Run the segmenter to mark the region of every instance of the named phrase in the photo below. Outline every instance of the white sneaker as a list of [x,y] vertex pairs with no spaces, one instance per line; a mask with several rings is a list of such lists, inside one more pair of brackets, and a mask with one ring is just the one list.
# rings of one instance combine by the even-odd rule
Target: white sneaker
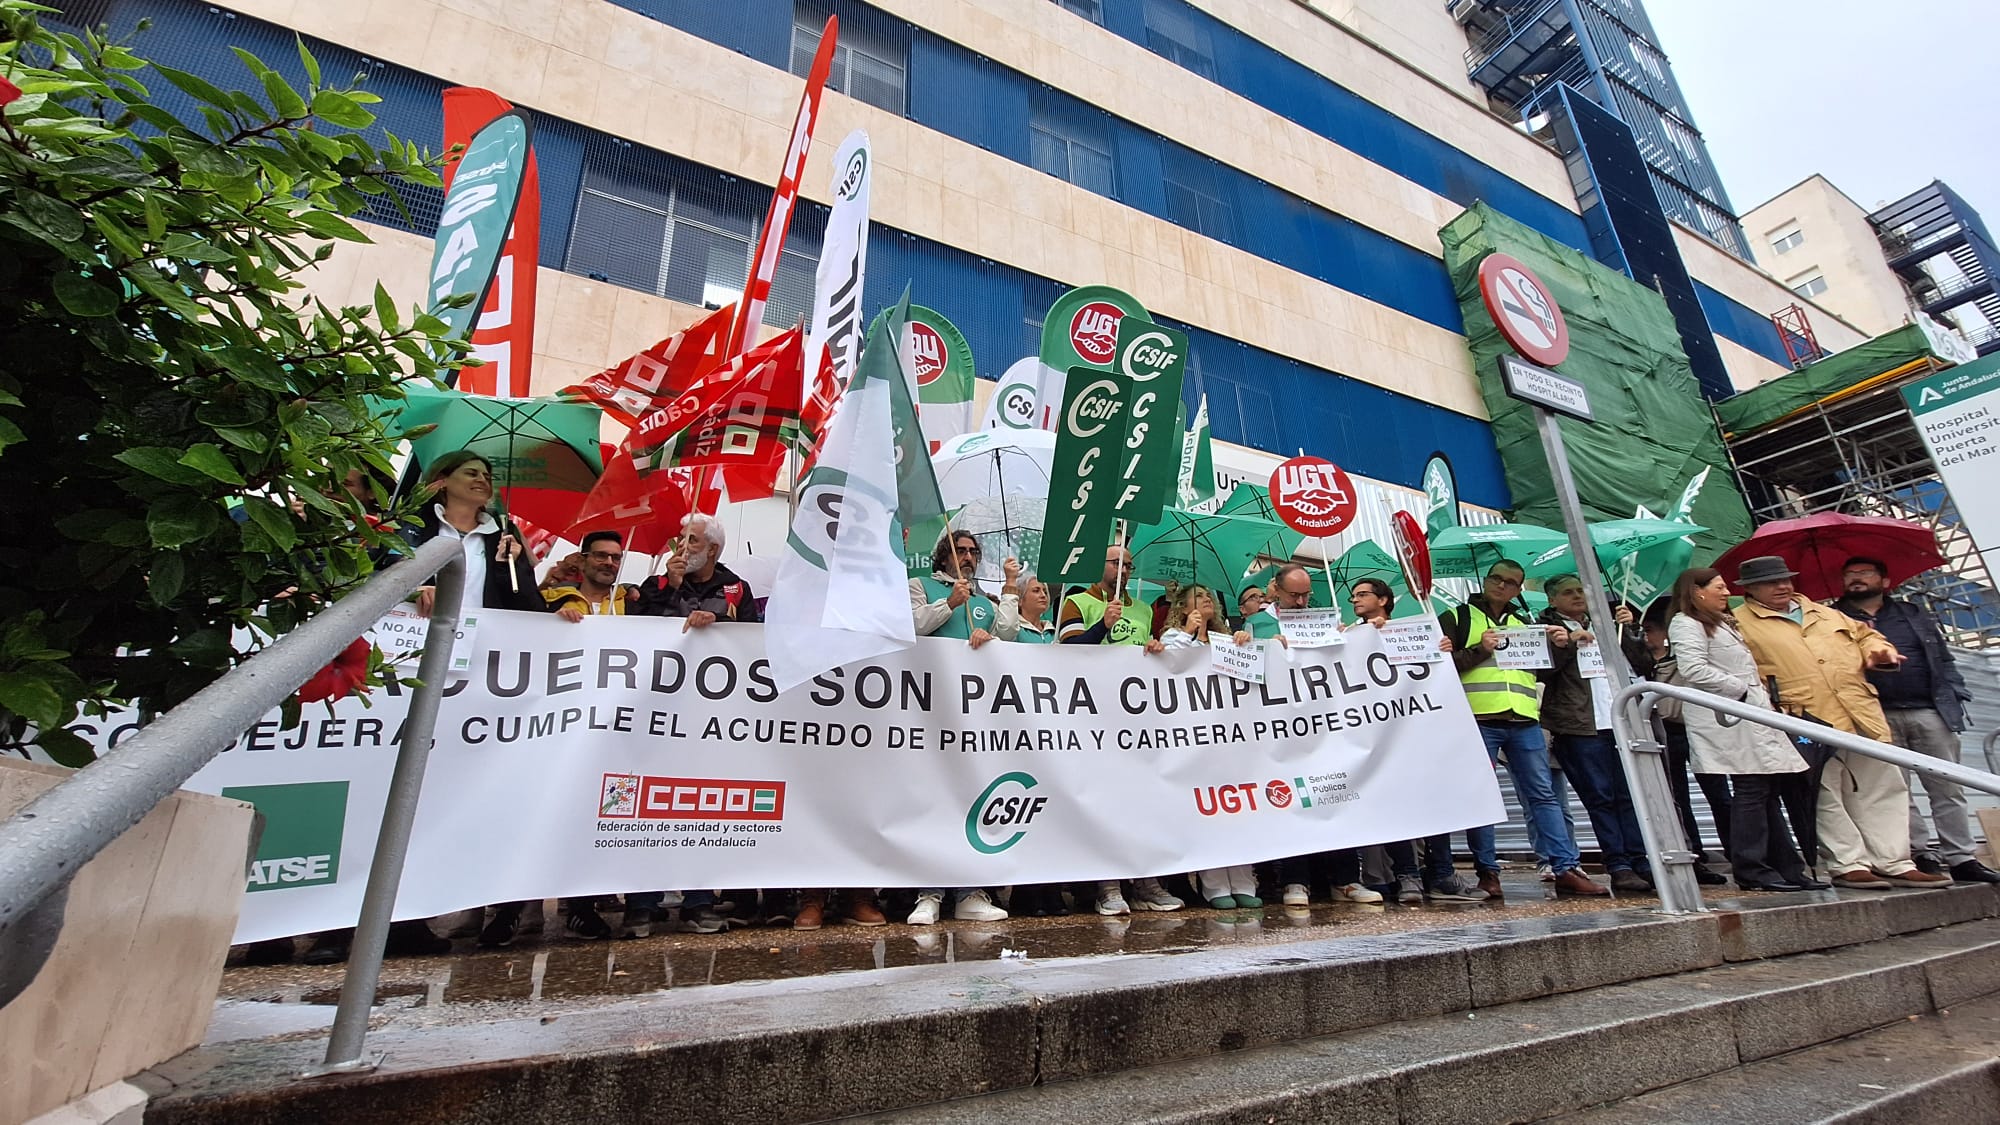
[[1544,862],[1538,865],[1537,871],[1540,881],[1545,882],[1554,882],[1556,878],[1556,874],[1548,863]]
[[1310,902],[1309,890],[1305,885],[1294,883],[1285,885],[1281,902],[1286,906],[1308,906]]
[[1184,901],[1166,891],[1157,878],[1146,878],[1133,881],[1134,893],[1129,903],[1135,910],[1167,912],[1179,910],[1185,906]]
[[1096,901],[1096,913],[1105,916],[1129,915],[1132,910],[1116,888],[1106,891],[1100,891]]
[[926,892],[919,895],[916,905],[906,920],[909,925],[933,925],[939,920],[942,901],[942,894],[935,892]]
[[[994,904],[984,889],[969,892],[955,904],[953,916],[956,920],[986,922],[1005,920],[1009,916],[1007,911]],[[935,917],[935,907],[933,907],[933,921]]]
[[1344,901],[1363,904],[1380,904],[1383,900],[1383,895],[1357,883],[1342,886],[1336,889],[1335,894]]

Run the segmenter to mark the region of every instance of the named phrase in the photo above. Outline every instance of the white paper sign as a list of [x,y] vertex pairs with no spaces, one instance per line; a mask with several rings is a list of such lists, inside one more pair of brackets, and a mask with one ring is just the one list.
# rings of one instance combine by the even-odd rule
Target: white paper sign
[[1267,642],[1253,641],[1249,645],[1238,646],[1232,640],[1218,636],[1210,642],[1212,670],[1227,676],[1257,684],[1266,683],[1267,659]]
[[1337,609],[1324,608],[1278,609],[1276,613],[1282,632],[1291,647],[1300,649],[1324,647],[1345,643],[1346,638],[1342,630],[1342,619]]
[[[373,640],[389,662],[414,663],[424,650],[430,619],[418,613],[414,605],[405,603],[394,607],[377,621],[373,629]],[[469,672],[475,651],[479,612],[462,614],[455,640],[449,670],[453,672]]]
[[1444,659],[1446,654],[1440,649],[1443,638],[1438,622],[1433,618],[1427,616],[1383,625],[1378,630],[1390,663],[1401,664],[1430,663]]
[[1548,669],[1553,666],[1547,628],[1543,626],[1526,626],[1513,628],[1494,630],[1500,639],[1493,654],[1498,668],[1510,670],[1533,670]]
[[1582,677],[1587,679],[1607,677],[1608,673],[1600,644],[1594,640],[1587,643],[1578,645],[1576,653],[1579,672]]

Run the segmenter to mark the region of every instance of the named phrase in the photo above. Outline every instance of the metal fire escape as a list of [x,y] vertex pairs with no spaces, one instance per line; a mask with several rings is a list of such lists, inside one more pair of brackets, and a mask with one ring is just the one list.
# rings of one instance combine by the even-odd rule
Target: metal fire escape
[[1465,56],[1470,80],[1486,90],[1494,103],[1519,117],[1532,131],[1559,85],[1568,85],[1617,116],[1631,128],[1665,214],[1747,261],[1750,256],[1738,222],[1640,0],[1449,0],[1447,7],[1466,30],[1469,46]]
[[1979,215],[1943,182],[1935,182],[1871,214],[1868,219],[1877,231],[1887,263],[1908,288],[1915,304],[1926,315],[1941,319],[1948,313],[1972,305],[1984,323],[1961,325],[1981,356],[2000,349],[2000,292],[1996,292],[1996,278],[2000,278],[2000,256]]

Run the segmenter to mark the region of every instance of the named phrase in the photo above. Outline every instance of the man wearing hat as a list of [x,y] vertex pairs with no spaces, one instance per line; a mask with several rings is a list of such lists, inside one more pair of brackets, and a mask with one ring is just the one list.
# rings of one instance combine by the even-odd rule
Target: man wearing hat
[[[1775,684],[1772,701],[1782,711],[1886,743],[1894,736],[1865,671],[1899,667],[1906,659],[1875,629],[1795,593],[1792,580],[1797,574],[1782,558],[1767,556],[1744,560],[1737,580],[1748,600],[1734,611],[1744,640],[1756,658],[1760,675]],[[1825,761],[1817,798],[1818,843],[1836,887],[1880,889],[1947,885],[1951,878],[1918,870],[1911,858],[1907,816],[1908,791],[1901,770],[1877,759],[1836,750]]]

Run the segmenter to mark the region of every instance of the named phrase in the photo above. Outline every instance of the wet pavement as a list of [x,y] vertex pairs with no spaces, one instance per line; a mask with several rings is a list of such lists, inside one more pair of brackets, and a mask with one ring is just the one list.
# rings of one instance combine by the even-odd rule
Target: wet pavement
[[[545,1022],[565,1013],[620,1003],[669,990],[874,971],[898,967],[1012,959],[1035,961],[1185,953],[1211,949],[1402,933],[1520,919],[1644,909],[1658,905],[1654,897],[1558,898],[1529,868],[1504,875],[1505,902],[1427,904],[1420,906],[1338,904],[1223,911],[1191,906],[1177,912],[1108,917],[1087,914],[981,923],[946,920],[932,926],[830,924],[817,932],[754,926],[712,935],[661,933],[642,939],[580,941],[563,935],[553,900],[546,905],[544,933],[522,935],[510,949],[484,950],[462,938],[448,956],[390,958],[383,967],[374,1026],[425,1027],[543,1014]],[[247,966],[236,955],[226,972],[207,1043],[317,1035],[330,1023],[344,966]],[[1713,900],[1740,894],[1729,887],[1704,888]]]

